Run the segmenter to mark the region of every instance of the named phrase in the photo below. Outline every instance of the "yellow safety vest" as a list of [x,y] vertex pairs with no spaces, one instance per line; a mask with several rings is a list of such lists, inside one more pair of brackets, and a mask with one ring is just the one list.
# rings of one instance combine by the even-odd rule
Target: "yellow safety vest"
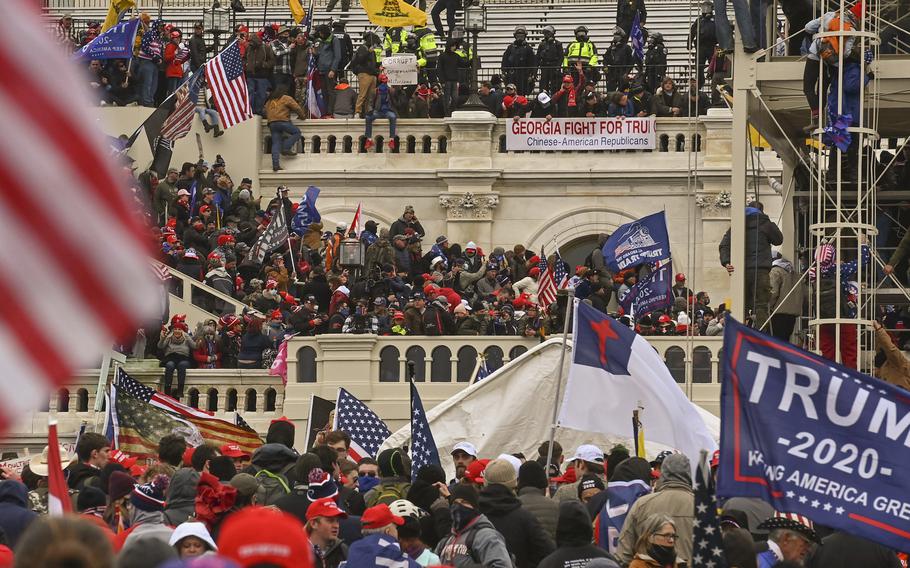
[[599,61],[594,44],[591,42],[581,42],[575,41],[570,44],[566,52],[563,64],[566,67],[578,61],[581,61],[593,67],[597,66]]

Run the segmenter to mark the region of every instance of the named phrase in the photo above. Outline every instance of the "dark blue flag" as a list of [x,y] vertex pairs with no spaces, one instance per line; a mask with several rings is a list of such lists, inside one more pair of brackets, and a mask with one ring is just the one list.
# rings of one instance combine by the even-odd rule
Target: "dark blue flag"
[[723,352],[724,380],[721,393],[721,447],[717,493],[719,497],[759,497],[779,511],[805,516],[817,523],[873,541],[895,550],[910,550],[910,477],[906,473],[910,433],[910,393],[892,385],[765,335],[728,318],[725,330]]
[[668,261],[633,286],[619,301],[620,305],[626,314],[644,315],[653,311],[672,306],[674,302],[671,282],[673,275],[671,263]]
[[133,47],[139,23],[139,19],[135,19],[119,23],[98,36],[73,54],[72,59],[98,60],[109,59],[130,59],[133,55]]
[[432,434],[416,385],[411,380],[410,385],[411,411],[411,435],[412,481],[416,479],[418,471],[423,467],[430,464],[441,465],[437,447]]
[[640,11],[636,10],[630,32],[631,47],[635,56],[639,61],[643,61],[644,53],[644,36],[640,20]]
[[291,227],[292,231],[302,237],[309,224],[321,221],[321,216],[316,208],[316,201],[321,190],[314,186],[309,186],[306,191],[304,196],[300,202],[297,210],[294,216],[291,220]]
[[602,251],[606,265],[613,271],[617,272],[626,268],[646,263],[653,263],[670,258],[670,247],[664,211],[662,211],[620,226],[610,237],[604,245]]
[[631,481],[613,481],[608,483],[607,490],[609,495],[608,499],[598,514],[597,531],[595,535],[595,541],[598,546],[612,553],[617,553],[619,549],[619,536],[627,515],[633,504],[638,498],[651,492],[649,484],[642,480],[633,480]]

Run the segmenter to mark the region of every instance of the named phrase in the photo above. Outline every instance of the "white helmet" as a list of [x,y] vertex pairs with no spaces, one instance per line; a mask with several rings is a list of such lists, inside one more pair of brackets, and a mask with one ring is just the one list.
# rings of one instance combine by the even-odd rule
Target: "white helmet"
[[410,517],[418,519],[426,514],[424,511],[408,500],[400,499],[389,504],[389,508],[393,514],[402,517]]

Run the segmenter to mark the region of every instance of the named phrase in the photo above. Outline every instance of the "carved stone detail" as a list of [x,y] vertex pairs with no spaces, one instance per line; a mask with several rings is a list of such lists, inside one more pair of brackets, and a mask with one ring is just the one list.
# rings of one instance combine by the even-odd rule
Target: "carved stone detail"
[[492,210],[498,206],[499,202],[499,195],[496,193],[475,194],[471,192],[467,192],[463,194],[443,194],[439,196],[439,202],[440,206],[446,209],[448,219],[462,219],[489,220],[492,216]]

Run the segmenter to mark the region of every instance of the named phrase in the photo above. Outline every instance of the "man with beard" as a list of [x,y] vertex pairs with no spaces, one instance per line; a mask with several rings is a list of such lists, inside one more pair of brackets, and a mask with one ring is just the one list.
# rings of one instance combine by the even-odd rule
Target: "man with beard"
[[473,444],[469,442],[458,442],[453,448],[451,455],[455,465],[455,479],[450,481],[450,486],[460,483],[469,465],[477,459],[477,451]]

